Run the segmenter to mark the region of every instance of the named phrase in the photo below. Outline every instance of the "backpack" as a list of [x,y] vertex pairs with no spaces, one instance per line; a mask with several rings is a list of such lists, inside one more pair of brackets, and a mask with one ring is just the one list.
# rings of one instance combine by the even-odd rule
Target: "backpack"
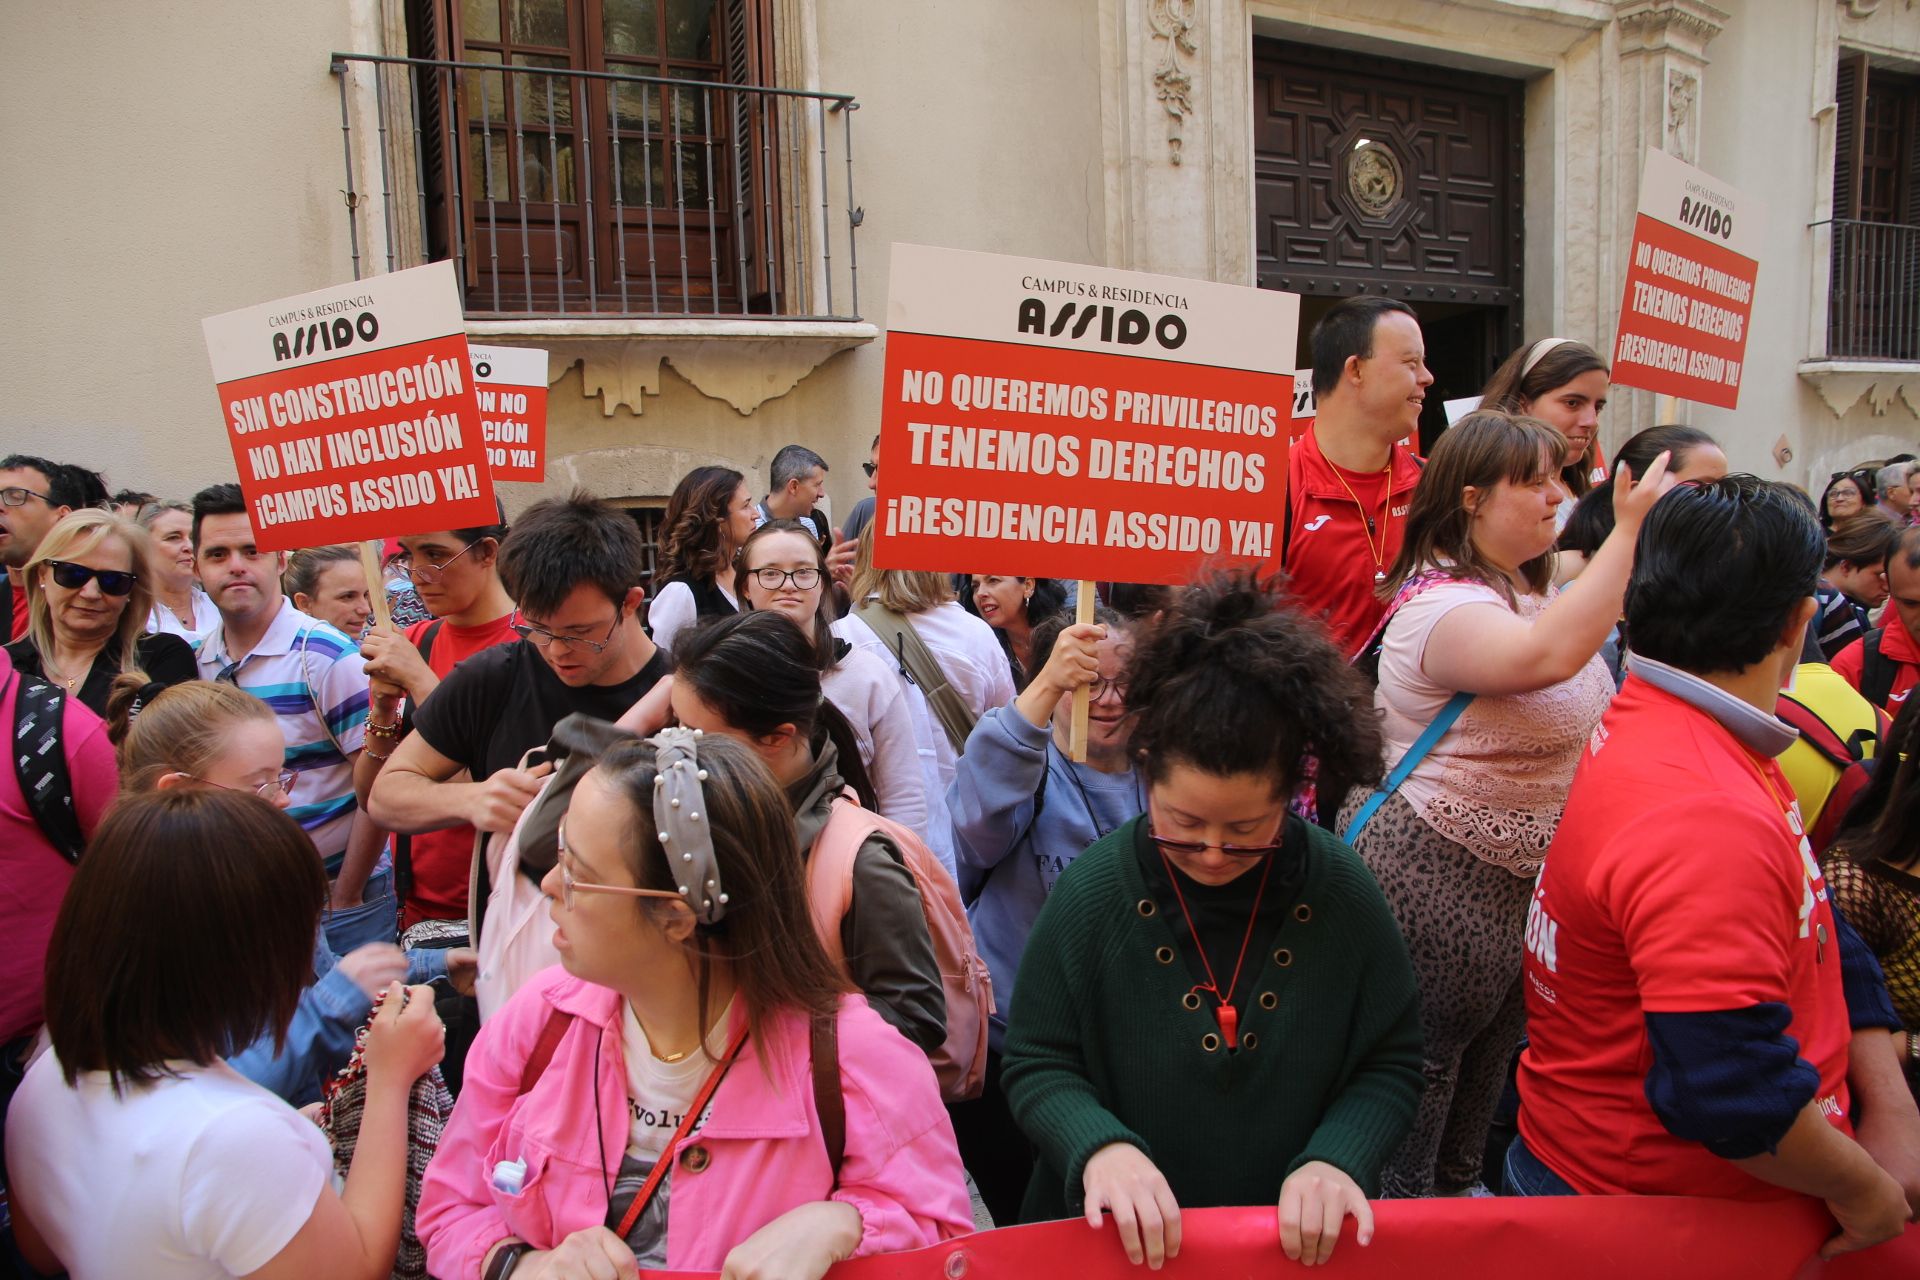
[[853,867],[858,850],[872,835],[886,835],[900,851],[918,889],[941,978],[946,1010],[946,1040],[930,1055],[945,1101],[962,1101],[978,1097],[982,1091],[987,1055],[988,1022],[995,1008],[990,971],[978,953],[955,880],[916,833],[860,806],[848,791],[834,801],[829,821],[816,840],[807,864],[807,892],[817,930],[832,960],[843,967],[845,959],[839,926],[851,904]]
[[922,692],[944,731],[955,754],[963,754],[966,741],[977,720],[951,685],[937,657],[920,637],[908,618],[873,601],[861,606],[852,614],[871,628],[887,648],[895,654],[901,673]]
[[1875,727],[1859,727],[1845,737],[1818,711],[1791,691],[1782,691],[1775,711],[1779,718],[1799,731],[1800,738],[1840,772],[1808,837],[1816,855],[1830,846],[1853,802],[1872,780],[1876,751],[1888,728],[1887,716],[1874,704]]
[[16,671],[17,691],[11,738],[16,775],[25,803],[49,843],[71,863],[76,863],[86,844],[73,803],[72,785],[63,738],[63,692],[51,684]]
[[1884,628],[1877,628],[1868,632],[1862,639],[1862,662],[1859,691],[1874,707],[1884,709],[1890,696],[1900,665],[1882,654],[1882,644],[1885,633]]

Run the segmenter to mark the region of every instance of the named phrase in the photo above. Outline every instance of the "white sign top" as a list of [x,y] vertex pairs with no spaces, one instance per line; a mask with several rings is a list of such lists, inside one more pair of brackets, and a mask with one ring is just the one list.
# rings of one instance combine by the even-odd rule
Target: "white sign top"
[[202,323],[216,383],[220,383],[465,332],[454,266],[450,261],[442,261],[245,308],[206,319]]
[[892,247],[888,330],[1128,356],[1277,374],[1293,372],[1298,309],[1295,295],[1207,281],[896,242]]
[[469,345],[470,354],[475,370],[475,381],[485,384],[546,387],[547,383],[548,353],[542,349]]
[[1765,203],[1664,152],[1650,149],[1647,154],[1640,187],[1639,212],[1757,262],[1761,255],[1766,219]]

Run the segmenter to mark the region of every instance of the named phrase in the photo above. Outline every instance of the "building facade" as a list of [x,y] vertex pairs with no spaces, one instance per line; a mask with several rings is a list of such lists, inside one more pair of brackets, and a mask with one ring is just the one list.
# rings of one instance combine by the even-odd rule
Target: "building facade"
[[[854,0],[366,0],[137,6],[70,0],[8,7],[0,53],[10,254],[0,354],[4,446],[98,466],[112,483],[179,494],[233,474],[200,336],[200,317],[437,257],[457,260],[473,338],[549,350],[549,450],[545,484],[502,486],[510,509],[576,482],[645,513],[694,465],[730,464],[762,484],[773,451],[799,440],[827,456],[838,509],[861,497],[884,360],[888,245],[905,240],[1255,284],[1302,294],[1302,333],[1336,298],[1383,290],[1421,313],[1441,399],[1472,394],[1507,350],[1553,333],[1611,346],[1645,150],[1664,149],[1765,200],[1769,214],[1739,410],[1682,405],[1681,416],[1721,438],[1735,467],[1819,488],[1831,470],[1920,448],[1920,8],[1905,0],[1525,0],[980,0],[947,6]],[[1653,396],[1618,387],[1601,425],[1606,446],[1653,422]]]

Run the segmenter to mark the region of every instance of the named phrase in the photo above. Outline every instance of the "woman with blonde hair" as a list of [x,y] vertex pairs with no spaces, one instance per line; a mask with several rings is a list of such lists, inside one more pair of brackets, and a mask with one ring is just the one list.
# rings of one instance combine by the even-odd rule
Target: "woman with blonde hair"
[[151,538],[136,524],[99,509],[70,512],[49,530],[25,568],[29,618],[27,634],[7,647],[17,669],[55,684],[104,718],[114,678],[132,669],[145,672],[149,681],[168,686],[198,678],[192,648],[177,635],[144,633],[153,601]]
[[1383,1171],[1387,1195],[1483,1194],[1482,1156],[1494,1109],[1525,1020],[1521,978],[1524,932],[1533,881],[1559,822],[1576,764],[1615,687],[1599,652],[1621,610],[1641,520],[1667,486],[1668,453],[1659,453],[1636,484],[1623,464],[1613,486],[1615,524],[1573,590],[1559,594],[1550,582],[1566,436],[1539,419],[1480,409],[1450,428],[1434,447],[1412,500],[1402,550],[1380,591],[1389,608],[1378,635],[1375,705],[1381,713],[1388,781],[1374,792],[1349,795],[1337,828],[1372,870],[1397,917],[1419,980],[1426,1086],[1412,1132]]
[[973,726],[988,709],[1008,704],[1016,694],[1007,658],[992,627],[959,605],[950,576],[934,572],[877,569],[874,565],[871,526],[861,538],[850,587],[852,610],[832,625],[833,635],[883,660],[899,677],[911,708],[927,794],[927,843],[951,873],[956,872],[952,825],[945,798],[954,776],[955,763]]
[[197,583],[197,566],[191,537],[192,505],[175,499],[149,503],[139,511],[136,520],[152,539],[152,608],[145,628],[150,632],[167,632],[192,642],[221,624],[218,609]]

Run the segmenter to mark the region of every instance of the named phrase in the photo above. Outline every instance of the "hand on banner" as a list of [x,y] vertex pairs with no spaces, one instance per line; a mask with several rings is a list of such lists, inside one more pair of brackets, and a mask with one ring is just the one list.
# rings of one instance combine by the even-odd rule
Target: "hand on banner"
[[1050,656],[1040,672],[1016,700],[1016,708],[1036,727],[1046,728],[1059,701],[1095,681],[1099,675],[1098,646],[1108,632],[1103,624],[1085,623],[1069,626],[1060,632]]
[[1151,1269],[1159,1269],[1167,1259],[1178,1256],[1181,1240],[1180,1208],[1163,1174],[1139,1148],[1123,1141],[1102,1147],[1088,1160],[1082,1173],[1087,1223],[1098,1229],[1103,1209],[1113,1216],[1129,1261],[1137,1265],[1144,1260]]
[[1656,501],[1678,483],[1666,473],[1671,457],[1671,452],[1662,452],[1649,466],[1637,483],[1633,481],[1626,464],[1622,463],[1615,469],[1613,499],[1616,526],[1630,536],[1636,534],[1641,523]]
[[615,722],[617,726],[642,736],[650,736],[671,723],[672,718],[670,702],[672,679],[661,679],[648,692]]
[[406,988],[397,980],[389,985],[382,1006],[371,1022],[365,1044],[365,1059],[370,1085],[377,1076],[410,1084],[444,1057],[445,1028],[436,1011],[431,988],[423,986]]
[[1357,1183],[1345,1172],[1327,1162],[1308,1161],[1283,1181],[1277,1209],[1281,1247],[1286,1257],[1309,1267],[1327,1262],[1332,1255],[1346,1216],[1352,1215],[1357,1221],[1357,1242],[1363,1246],[1371,1242],[1375,1222],[1371,1206]]
[[[360,642],[366,673],[371,681],[377,682],[376,693],[407,695],[418,705],[437,685],[438,679],[421,655],[418,648],[399,631],[375,624]],[[387,688],[379,689],[377,684],[384,684]]]
[[543,763],[532,769],[511,768],[498,770],[476,786],[474,794],[476,798],[470,824],[478,830],[498,834],[510,833],[524,811],[538,793],[541,781],[553,771],[551,763]]
[[404,979],[408,970],[408,963],[404,952],[395,944],[374,942],[362,945],[340,959],[338,966],[370,1000],[393,982]]
[[638,1275],[637,1261],[630,1248],[610,1228],[600,1225],[579,1230],[566,1237],[555,1250],[525,1254],[512,1271],[518,1280],[617,1280]]
[[862,1237],[863,1221],[857,1208],[838,1201],[818,1201],[792,1209],[760,1228],[728,1253],[721,1269],[721,1280],[819,1280],[833,1264],[850,1257]]
[[859,544],[857,539],[837,538],[827,558],[827,563],[830,576],[834,584],[843,588],[849,586],[852,577]]

